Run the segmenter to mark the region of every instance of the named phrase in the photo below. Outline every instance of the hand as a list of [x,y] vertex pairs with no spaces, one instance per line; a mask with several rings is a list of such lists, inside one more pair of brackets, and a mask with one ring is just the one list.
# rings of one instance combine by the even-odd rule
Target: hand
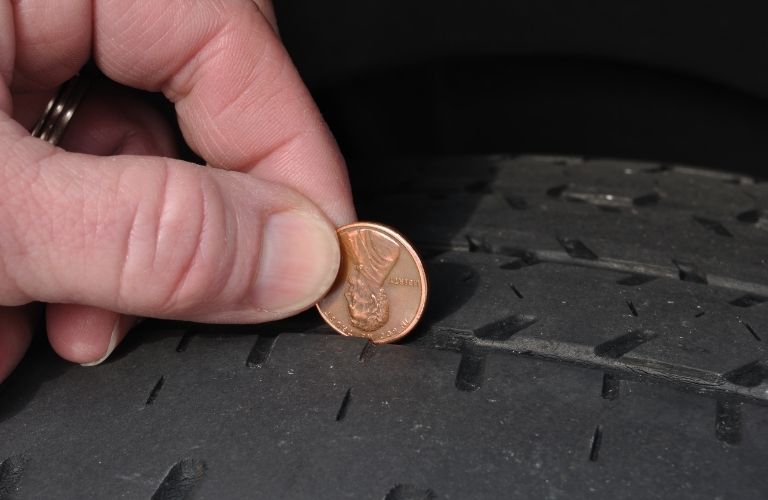
[[[338,268],[339,250],[333,227],[355,220],[344,162],[333,139],[277,36],[271,6],[265,1],[234,0],[200,1],[16,0],[0,8],[0,286],[0,381],[16,366],[31,338],[27,304],[36,301],[46,302],[47,331],[53,348],[64,358],[79,363],[93,363],[105,359],[139,316],[219,322],[263,322],[287,316],[311,306],[330,287]],[[91,56],[106,75],[122,85],[164,93],[175,105],[185,140],[213,169],[171,159],[175,151],[169,129],[152,109],[118,85],[98,87],[80,106],[61,144],[69,153],[30,136],[28,130],[58,86],[77,72]]]

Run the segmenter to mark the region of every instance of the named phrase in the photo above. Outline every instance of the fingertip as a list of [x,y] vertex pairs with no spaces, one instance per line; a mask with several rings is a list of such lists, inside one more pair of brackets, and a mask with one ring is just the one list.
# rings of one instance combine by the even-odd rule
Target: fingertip
[[325,294],[335,280],[340,262],[340,250],[337,236],[333,227],[327,219],[296,210],[292,210],[271,215],[265,226],[258,273],[255,286],[255,301],[258,308],[280,317],[301,311],[311,306]]
[[135,318],[95,307],[71,304],[49,304],[46,313],[47,328],[49,341],[54,350],[64,359],[87,366],[93,366],[106,360],[128,331],[135,323]]

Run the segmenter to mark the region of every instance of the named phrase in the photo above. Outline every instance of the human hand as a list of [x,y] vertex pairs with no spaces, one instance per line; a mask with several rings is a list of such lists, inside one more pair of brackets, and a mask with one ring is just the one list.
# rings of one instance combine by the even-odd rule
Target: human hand
[[[34,301],[46,302],[47,331],[52,346],[63,358],[80,363],[94,363],[106,358],[139,316],[220,322],[263,322],[287,316],[311,306],[332,283],[339,265],[339,248],[333,227],[355,219],[344,162],[333,139],[277,36],[269,1],[230,0],[186,2],[182,0],[150,1],[77,0],[69,2],[18,0],[0,7],[0,212],[0,381],[15,367],[30,342],[31,328],[27,305]],[[62,142],[65,151],[29,135],[28,130],[56,88],[79,70],[91,56],[106,75],[122,85],[161,92],[174,103],[185,140],[213,169],[171,159],[175,151],[169,129],[152,109],[124,90],[101,86],[81,104]]]

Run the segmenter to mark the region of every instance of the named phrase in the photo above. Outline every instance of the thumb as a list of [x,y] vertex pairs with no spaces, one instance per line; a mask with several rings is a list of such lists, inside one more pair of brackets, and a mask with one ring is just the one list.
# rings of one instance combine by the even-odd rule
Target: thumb
[[33,300],[90,305],[141,316],[224,322],[260,322],[287,316],[313,305],[332,284],[339,266],[339,248],[333,225],[312,202],[289,188],[241,173],[206,168],[180,161],[157,157],[125,156],[102,158],[64,152],[34,138],[8,133],[8,125],[0,125],[0,151],[7,152],[0,169],[0,305],[19,305]]

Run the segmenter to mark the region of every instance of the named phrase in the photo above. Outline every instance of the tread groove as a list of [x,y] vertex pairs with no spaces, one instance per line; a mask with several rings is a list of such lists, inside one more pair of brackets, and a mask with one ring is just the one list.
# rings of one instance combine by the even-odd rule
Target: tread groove
[[763,340],[761,338],[750,324],[745,322],[741,322],[748,331],[755,339],[755,340],[759,341]]
[[603,426],[597,425],[593,433],[592,438],[590,442],[589,459],[590,461],[594,462],[598,461],[599,453],[602,443],[602,438],[603,434],[602,427]]
[[358,357],[358,362],[363,363],[367,362],[374,356],[375,352],[375,344],[370,341],[366,341]]
[[462,352],[462,355],[456,375],[455,386],[458,390],[471,392],[479,389],[482,385],[484,376],[485,364],[485,355],[469,348],[465,348]]
[[206,470],[206,466],[205,462],[199,460],[187,458],[179,461],[170,469],[152,496],[152,500],[184,500],[192,497],[195,488],[205,476]]
[[638,274],[633,274],[629,276],[621,279],[616,282],[617,284],[627,286],[639,286],[655,280],[657,278],[653,276],[644,275]]
[[23,455],[13,455],[0,462],[0,499],[12,498],[18,489],[24,470],[26,459]]
[[194,334],[194,330],[187,330],[182,336],[179,341],[175,349],[179,353],[185,352]]
[[702,226],[708,230],[713,232],[718,235],[732,238],[733,234],[725,228],[723,224],[715,220],[697,216],[691,217],[698,223]]
[[673,259],[673,262],[678,269],[679,280],[703,284],[708,284],[706,273],[693,263],[691,263]]
[[531,326],[537,322],[537,318],[532,315],[513,315],[485,325],[474,331],[475,337],[486,340],[495,341],[503,341],[507,340],[513,335]]
[[606,342],[602,343],[595,347],[594,351],[597,356],[617,359],[621,357],[645,343],[657,337],[656,333],[645,330],[633,330],[633,331],[615,338]]
[[628,300],[626,300],[626,303],[630,311],[633,316],[638,317],[638,313],[632,301]]
[[767,297],[760,296],[752,294],[746,294],[742,296],[729,302],[729,304],[739,307],[746,308],[765,303],[768,299]]
[[660,202],[661,198],[659,194],[654,192],[639,196],[633,199],[633,205],[640,207],[646,207],[656,205]]
[[716,400],[716,420],[715,431],[717,439],[728,444],[735,445],[740,443],[742,438],[741,411],[742,403],[738,402],[722,400]]
[[724,375],[726,379],[736,385],[744,387],[756,387],[760,385],[768,379],[768,366],[766,363],[759,361],[754,361],[730,371]]
[[433,490],[429,489],[419,488],[415,486],[406,484],[398,484],[391,489],[384,498],[384,500],[434,500],[438,497]]
[[246,366],[250,368],[261,368],[267,361],[276,341],[277,337],[260,335],[255,342],[246,360]]
[[503,195],[503,197],[509,206],[510,207],[516,210],[524,210],[528,208],[528,204],[525,198],[519,196],[511,195]]
[[342,421],[346,417],[351,399],[351,388],[348,388],[342,400],[339,408],[336,415],[335,419],[337,422]]
[[603,399],[612,400],[618,399],[620,392],[620,380],[613,375],[609,373],[604,373],[602,383],[601,396]]
[[469,252],[473,252],[492,253],[492,249],[484,238],[479,238],[473,235],[469,234],[465,238],[467,242]]
[[598,256],[583,243],[580,240],[561,236],[558,236],[557,239],[568,255],[572,258],[586,260],[597,260]]
[[153,405],[158,396],[160,391],[165,383],[165,376],[161,376],[157,381],[150,392],[149,396],[145,402],[145,406]]

